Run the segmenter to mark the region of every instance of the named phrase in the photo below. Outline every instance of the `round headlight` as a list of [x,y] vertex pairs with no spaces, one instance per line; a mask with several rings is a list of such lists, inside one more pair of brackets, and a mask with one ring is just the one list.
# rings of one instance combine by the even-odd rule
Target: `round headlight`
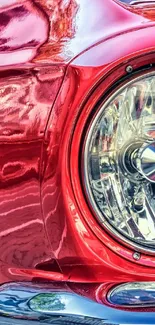
[[85,140],[84,155],[84,181],[88,198],[94,211],[96,216],[102,225],[112,233],[116,237],[125,241],[135,247],[151,252],[155,250],[155,73],[151,73],[142,75],[127,83],[120,89],[115,92],[100,108],[90,126]]

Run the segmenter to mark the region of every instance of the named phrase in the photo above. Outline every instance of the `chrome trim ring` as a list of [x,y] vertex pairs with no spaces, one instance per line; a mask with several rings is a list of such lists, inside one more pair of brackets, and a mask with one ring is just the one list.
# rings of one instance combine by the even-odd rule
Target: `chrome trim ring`
[[130,283],[126,283],[116,286],[109,291],[107,296],[107,300],[112,304],[115,306],[123,307],[134,308],[134,309],[140,307],[146,308],[151,307],[155,307],[155,282],[134,282]]
[[88,160],[88,156],[89,148],[91,141],[94,129],[101,117],[102,113],[117,95],[122,92],[125,88],[129,86],[134,82],[140,81],[143,78],[148,77],[155,76],[155,71],[151,72],[143,72],[137,77],[132,77],[132,79],[124,84],[124,85],[115,91],[113,91],[113,94],[105,101],[103,105],[99,110],[94,119],[91,123],[91,125],[85,138],[84,146],[83,146],[82,169],[82,173],[83,183],[88,200],[95,215],[97,220],[100,221],[100,225],[101,223],[103,229],[107,230],[114,238],[123,244],[127,245],[128,247],[133,249],[136,251],[152,254],[155,252],[155,248],[147,247],[147,244],[142,245],[133,241],[114,228],[108,221],[106,217],[102,214],[98,206],[97,205],[93,195],[90,187],[89,176],[88,165],[89,167]]
[[155,0],[133,0],[135,1],[131,1],[130,4],[131,5],[150,5],[155,4]]

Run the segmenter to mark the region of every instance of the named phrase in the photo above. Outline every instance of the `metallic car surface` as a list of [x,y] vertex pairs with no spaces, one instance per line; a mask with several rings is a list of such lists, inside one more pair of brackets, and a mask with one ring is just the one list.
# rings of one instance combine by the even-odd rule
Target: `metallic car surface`
[[133,308],[138,306],[149,307],[154,306],[155,294],[155,282],[140,282],[138,283],[132,282],[123,284],[120,285],[112,288],[108,293],[107,298],[109,302],[116,306],[129,306]]
[[[101,22],[105,26],[103,36],[101,41],[91,47],[73,60],[68,67],[61,90],[53,107],[45,133],[43,155],[43,165],[47,166],[43,173],[42,191],[44,219],[49,238],[56,257],[59,261],[59,265],[64,274],[68,275],[70,280],[75,281],[95,281],[99,282],[112,279],[116,281],[136,280],[154,278],[154,257],[142,255],[140,259],[133,264],[134,260],[133,256],[134,251],[130,249],[126,249],[114,241],[105,233],[100,228],[89,210],[82,192],[79,177],[79,166],[77,158],[79,154],[81,137],[87,116],[95,104],[110,85],[126,74],[126,67],[129,63],[133,64],[134,69],[154,61],[153,49],[154,43],[152,36],[154,24],[151,18],[150,21],[142,15],[142,9],[140,8],[138,14],[133,12],[133,8],[122,7],[121,5],[111,1],[105,6],[103,0],[99,5],[103,4],[102,12],[105,12],[105,17],[111,17],[111,25],[108,18]],[[118,27],[124,29],[123,33],[116,33]],[[49,186],[53,185],[53,190],[49,195]],[[132,40],[132,44],[126,41],[127,37]],[[132,25],[137,20],[137,29]],[[150,265],[149,270],[141,265]],[[122,25],[118,23],[118,19],[123,21]],[[114,48],[114,51],[109,52],[109,48]],[[150,52],[150,57],[143,55]],[[128,28],[125,33],[126,24],[128,24]],[[120,46],[125,42],[126,46]],[[79,122],[76,124],[77,116]],[[115,25],[115,35],[113,29]],[[47,156],[47,147],[49,153]],[[132,61],[133,55],[135,60]]]
[[[0,171],[0,284],[19,281],[52,281],[67,282],[76,287],[76,291],[84,297],[89,292],[91,298],[97,294],[101,284],[104,292],[113,284],[131,281],[155,281],[155,259],[153,255],[137,253],[129,246],[119,243],[100,227],[89,208],[82,190],[79,175],[79,153],[81,149],[82,135],[89,115],[102,97],[109,92],[118,80],[122,83],[131,78],[133,73],[138,75],[145,69],[153,72],[155,61],[155,6],[128,5],[116,0],[7,0],[0,0]],[[128,65],[132,67],[132,74],[129,73]],[[91,284],[98,285],[91,291]],[[150,313],[150,323],[154,316]],[[145,319],[145,313],[141,319]]]
[[[0,306],[3,317],[0,317],[0,324],[7,323],[5,324],[10,324],[13,319],[18,322],[18,318],[20,318],[21,324],[28,324],[32,321],[37,324],[88,324],[92,325],[107,324],[140,324],[154,324],[154,313],[148,310],[135,312],[132,310],[118,310],[109,306],[103,305],[91,299],[84,297],[75,293],[65,284],[60,288],[60,284],[44,284],[39,286],[38,284],[20,283],[12,283],[2,286],[0,293]],[[14,318],[10,318],[9,316],[14,317]]]

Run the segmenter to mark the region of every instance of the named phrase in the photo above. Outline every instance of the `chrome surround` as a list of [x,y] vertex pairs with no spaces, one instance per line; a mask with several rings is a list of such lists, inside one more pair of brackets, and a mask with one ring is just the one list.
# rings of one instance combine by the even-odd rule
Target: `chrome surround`
[[[1,286],[0,291],[0,324],[19,324],[23,325],[34,324],[38,325],[41,324],[75,324],[81,324],[98,325],[105,324],[118,325],[128,324],[132,325],[137,324],[155,324],[155,313],[145,309],[145,312],[121,310],[97,302],[75,293],[68,288],[67,285],[62,284],[62,288],[54,283],[42,284],[35,284],[20,282],[22,283],[11,283]],[[38,300],[38,308],[32,311],[32,300],[39,296],[37,295],[42,295],[42,299]],[[51,307],[45,310],[45,304],[47,304],[46,298],[50,296],[52,294],[52,305],[48,305]],[[5,319],[4,316],[8,316]]]
[[142,5],[140,4],[144,5],[155,4],[155,0],[133,0],[135,1],[131,1],[130,4],[131,5]]
[[[116,286],[110,290],[107,296],[107,300],[112,304],[116,306],[122,307],[135,308],[142,307],[143,305],[143,308],[150,307],[155,307],[155,282],[134,282],[130,283],[126,283]],[[122,301],[120,304],[120,299],[122,299]],[[134,291],[137,290],[137,292]],[[147,302],[146,300],[147,297]],[[136,302],[137,299],[137,304]]]
[[145,144],[147,143],[145,143],[140,149],[136,158],[137,162],[137,167],[140,171],[144,178],[150,182],[155,183],[155,142]]
[[155,251],[155,249],[145,246],[143,246],[131,240],[124,236],[112,226],[111,225],[107,220],[105,216],[101,213],[93,197],[89,182],[88,169],[88,155],[89,147],[93,132],[95,126],[101,115],[103,111],[116,96],[120,93],[127,87],[134,82],[139,81],[144,77],[145,78],[146,77],[155,76],[155,71],[152,71],[147,73],[143,72],[137,77],[132,77],[132,79],[128,82],[127,82],[121,87],[117,90],[115,92],[114,90],[112,95],[105,101],[103,105],[98,112],[91,124],[91,126],[87,135],[86,136],[86,140],[84,144],[83,151],[83,155],[82,168],[85,170],[82,172],[83,176],[83,182],[86,193],[89,201],[98,221],[100,221],[101,224],[104,230],[104,228],[109,231],[112,236],[124,245],[124,244],[133,249],[134,250],[150,254],[153,254]]

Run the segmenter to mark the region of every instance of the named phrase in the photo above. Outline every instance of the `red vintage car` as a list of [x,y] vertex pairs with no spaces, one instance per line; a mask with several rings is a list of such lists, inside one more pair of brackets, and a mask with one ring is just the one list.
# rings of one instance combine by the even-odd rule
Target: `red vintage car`
[[99,325],[138,324],[155,324],[155,1],[85,0],[0,0],[0,325],[79,324]]

